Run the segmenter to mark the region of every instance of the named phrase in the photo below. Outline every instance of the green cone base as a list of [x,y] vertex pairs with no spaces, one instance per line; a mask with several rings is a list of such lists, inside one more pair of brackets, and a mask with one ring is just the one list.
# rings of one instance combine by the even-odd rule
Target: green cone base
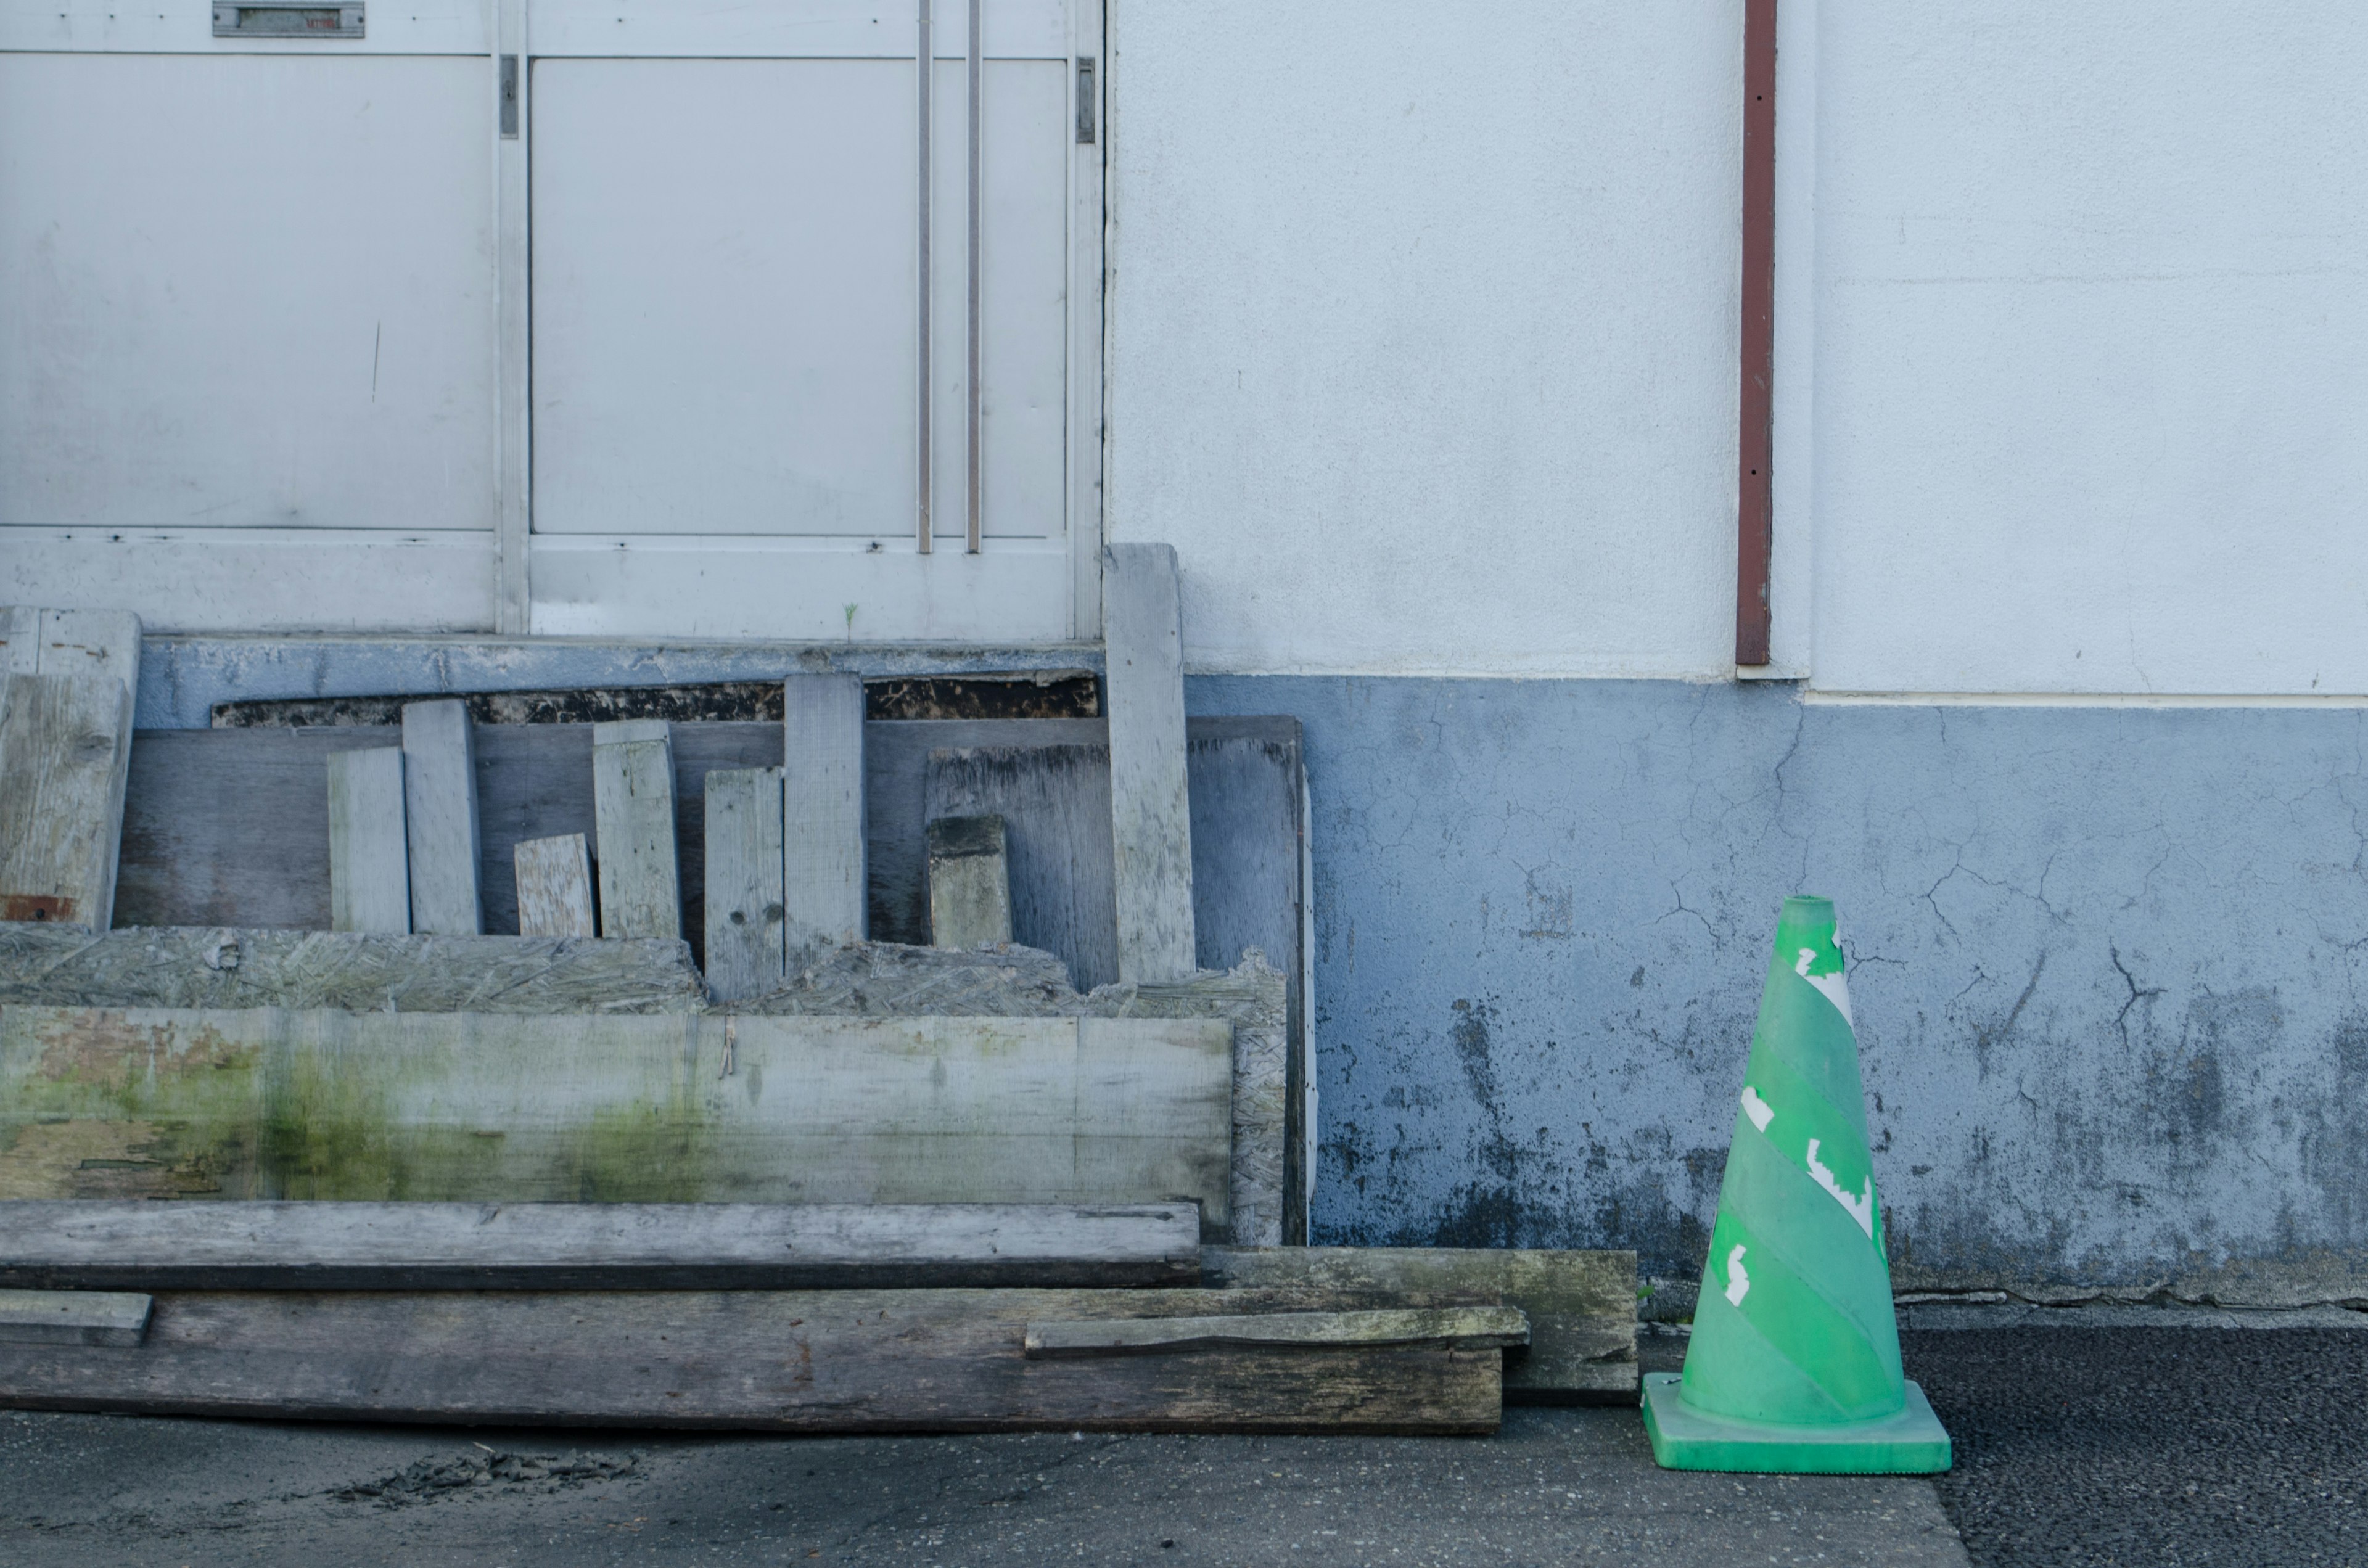
[[1927,1474],[1947,1471],[1952,1463],[1952,1442],[1916,1381],[1906,1381],[1906,1407],[1895,1415],[1827,1426],[1780,1425],[1731,1418],[1702,1412],[1682,1402],[1679,1373],[1646,1373],[1642,1380],[1643,1415],[1656,1463],[1666,1469],[1760,1473]]

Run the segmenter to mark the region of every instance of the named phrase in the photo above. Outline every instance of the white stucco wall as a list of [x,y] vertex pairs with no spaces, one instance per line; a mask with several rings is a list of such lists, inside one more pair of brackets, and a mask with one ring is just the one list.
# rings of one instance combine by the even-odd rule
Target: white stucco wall
[[1717,676],[1731,668],[1741,43],[1739,0],[1650,6],[1548,0],[1475,7],[1315,0],[1113,0],[1110,10],[1110,536],[1174,542],[1185,573],[1188,656],[1201,669]]

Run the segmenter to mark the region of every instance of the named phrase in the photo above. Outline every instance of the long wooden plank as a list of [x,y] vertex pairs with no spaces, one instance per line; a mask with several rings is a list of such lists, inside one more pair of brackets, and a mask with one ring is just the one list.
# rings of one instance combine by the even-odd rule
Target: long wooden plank
[[864,786],[864,696],[860,678],[853,676],[798,676],[785,681],[783,737],[785,771],[783,842],[788,923],[791,933],[835,941],[860,940],[867,934]]
[[84,1199],[0,1203],[0,1285],[43,1290],[634,1290],[1197,1285],[1200,1268],[1200,1219],[1192,1204],[1003,1205],[514,1204],[335,1202],[160,1202]]
[[1104,551],[1104,606],[1119,972],[1121,981],[1161,982],[1186,978],[1197,967],[1192,887],[1193,865],[1188,784],[1178,571],[1174,549],[1166,544],[1121,544]]
[[403,752],[394,746],[334,753],[327,759],[331,930],[340,932],[407,933],[411,928]]
[[670,730],[666,721],[625,721],[594,725],[593,776],[601,935],[606,937],[679,937],[682,934],[680,881],[677,869],[676,804]]
[[0,683],[0,920],[56,922],[104,930],[111,924],[124,785],[131,733],[131,695],[112,674],[9,674]]
[[1499,1351],[1426,1344],[1280,1348],[1213,1346],[1167,1355],[1030,1359],[1023,1353],[1027,1324],[1108,1317],[1179,1317],[1371,1304],[1256,1290],[959,1290],[528,1293],[156,1293],[145,1343],[136,1350],[0,1344],[0,1405],[274,1418],[730,1428],[838,1433],[1015,1430],[1486,1433],[1500,1418]]
[[588,851],[584,835],[579,833],[520,841],[514,849],[514,866],[518,931],[522,937],[590,937],[597,935]]
[[0,1345],[137,1346],[142,1339],[151,1311],[151,1298],[144,1294],[43,1290],[0,1290]]
[[483,928],[480,892],[480,842],[472,723],[466,704],[457,699],[404,704],[402,716],[405,817],[409,861],[411,927],[415,932],[451,936],[480,934]]
[[1025,1329],[1024,1352],[1030,1359],[1171,1353],[1216,1346],[1259,1346],[1287,1350],[1345,1346],[1440,1344],[1469,1349],[1501,1349],[1526,1346],[1529,1336],[1526,1320],[1520,1309],[1499,1305],[1428,1309],[1388,1308],[1342,1312],[1304,1311],[1096,1321],[1030,1322]]
[[1466,1291],[1498,1297],[1527,1313],[1531,1332],[1528,1350],[1506,1358],[1506,1398],[1518,1403],[1634,1399],[1639,1383],[1635,1351],[1636,1263],[1634,1252],[1530,1249],[1284,1247],[1281,1248],[1212,1248],[1204,1253],[1204,1278],[1211,1283],[1247,1288],[1404,1292]]
[[52,1008],[0,1006],[0,1199],[167,1196],[477,1201],[1092,1202],[1199,1201],[1210,1235],[1227,1234],[1233,1030],[1224,1021],[1134,1018],[854,1018],[703,1015],[635,1017]]
[[1013,936],[1005,824],[999,815],[948,816],[931,821],[928,830],[932,947],[963,949],[1010,943]]
[[704,967],[711,992],[718,1002],[729,1003],[757,995],[780,984],[785,972],[782,774],[781,768],[715,770],[706,775],[704,797]]

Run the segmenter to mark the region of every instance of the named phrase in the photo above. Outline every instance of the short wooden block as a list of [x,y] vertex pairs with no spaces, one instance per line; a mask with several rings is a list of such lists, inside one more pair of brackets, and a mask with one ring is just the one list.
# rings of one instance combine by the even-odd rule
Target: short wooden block
[[521,937],[589,937],[596,936],[589,858],[585,836],[579,833],[518,842],[513,852],[519,927]]
[[40,1290],[0,1290],[0,1345],[138,1346],[142,1340],[151,1311],[151,1297],[142,1294]]
[[404,704],[402,718],[406,829],[409,860],[411,929],[423,934],[477,935],[483,930],[479,881],[480,840],[477,809],[473,727],[466,705],[458,699]]
[[778,987],[785,975],[782,770],[779,768],[713,770],[705,775],[705,837],[704,842],[705,971],[711,993],[717,1002],[736,1002]]
[[411,925],[403,751],[393,747],[333,753],[326,760],[329,807],[331,927],[334,931],[408,933]]
[[937,818],[928,824],[928,867],[932,946],[964,949],[1012,941],[1011,903],[1004,820],[997,815]]
[[864,694],[860,678],[853,676],[798,676],[785,681],[783,844],[787,923],[794,939],[799,934],[841,942],[863,939],[868,925],[864,798]]
[[1105,549],[1103,587],[1119,971],[1121,981],[1165,982],[1188,978],[1196,969],[1192,854],[1188,788],[1178,571],[1174,549],[1166,544],[1121,544]]
[[679,937],[682,933],[670,728],[666,721],[624,721],[594,726],[594,793],[601,935],[606,937]]
[[120,681],[106,674],[8,675],[0,679],[0,920],[56,922],[104,931],[111,921],[123,794],[131,732],[131,696]]

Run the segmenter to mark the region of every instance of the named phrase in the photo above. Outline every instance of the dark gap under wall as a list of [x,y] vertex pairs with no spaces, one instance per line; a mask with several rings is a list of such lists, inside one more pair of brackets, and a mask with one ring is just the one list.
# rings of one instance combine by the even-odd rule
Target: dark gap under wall
[[[783,688],[778,679],[689,685],[620,687],[458,694],[479,726],[584,723],[658,718],[673,722],[780,722],[783,712]],[[1100,716],[1099,681],[1090,670],[1068,669],[979,675],[883,677],[866,681],[866,717],[873,721],[1088,719]],[[214,704],[210,710],[211,728],[365,728],[400,725],[403,706],[433,697],[416,694],[238,701]]]

